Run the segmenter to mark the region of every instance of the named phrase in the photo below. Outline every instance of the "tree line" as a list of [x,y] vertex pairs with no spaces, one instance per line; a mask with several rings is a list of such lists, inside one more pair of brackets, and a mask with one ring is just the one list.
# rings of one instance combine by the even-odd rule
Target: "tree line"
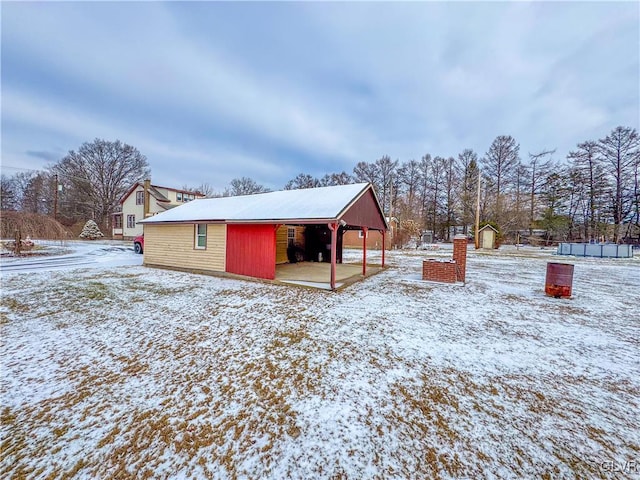
[[[366,182],[373,184],[385,214],[398,219],[402,232],[414,234],[425,230],[442,240],[449,240],[456,230],[471,235],[477,210],[482,223],[496,225],[504,238],[535,237],[535,233],[543,232],[545,240],[613,241],[640,240],[640,146],[638,132],[633,128],[619,126],[601,139],[581,142],[563,159],[554,158],[555,148],[529,152],[523,160],[517,140],[507,134],[496,137],[483,155],[466,148],[455,156],[442,156],[426,153],[418,159],[393,160],[387,154],[372,162],[359,161],[350,172],[327,173],[319,179],[303,171],[284,184],[284,189],[308,188]],[[54,216],[68,225],[91,218],[107,229],[121,198],[132,184],[151,176],[147,158],[131,145],[97,139],[69,153],[45,171],[20,172],[10,177],[2,174],[0,189],[0,205],[3,210],[17,210]],[[207,182],[193,188],[183,184],[182,189],[203,194],[210,197],[253,194],[270,191],[250,177],[234,178],[222,192],[216,192]]]
[[640,241],[640,145],[637,131],[633,128],[618,126],[602,139],[582,141],[563,159],[554,158],[555,149],[545,149],[528,153],[523,160],[517,140],[507,135],[496,137],[482,157],[471,149],[465,149],[456,156],[440,156],[426,153],[419,159],[411,159],[401,162],[386,155],[373,162],[358,162],[352,172],[326,175],[320,179],[301,173],[287,183],[284,188],[303,188],[366,181],[374,185],[385,214],[394,217],[412,233],[418,230],[431,231],[436,238],[448,241],[456,230],[471,235],[477,209],[481,222],[496,225],[504,238],[514,240],[527,236],[532,240],[541,240],[533,234],[542,232],[543,240],[550,241],[568,240],[589,241]]
[[[117,211],[121,199],[132,185],[150,177],[151,174],[147,158],[134,147],[119,141],[107,141],[95,138],[94,142],[84,142],[77,151],[72,150],[56,163],[43,171],[25,170],[10,176],[2,174],[0,178],[0,209],[4,211],[19,211],[27,213],[42,214],[54,217],[64,225],[70,226],[91,219],[95,220],[103,230],[108,231],[111,226],[112,214]],[[206,182],[197,187],[183,186],[181,189],[209,196],[223,196],[250,194],[268,191],[265,187],[246,177],[233,179],[223,192],[217,194]]]

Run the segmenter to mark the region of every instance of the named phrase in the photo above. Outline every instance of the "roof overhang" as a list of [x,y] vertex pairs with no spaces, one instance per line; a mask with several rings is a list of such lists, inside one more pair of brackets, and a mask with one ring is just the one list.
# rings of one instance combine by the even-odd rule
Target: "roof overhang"
[[[389,227],[371,184],[361,184],[307,189],[266,193],[253,196],[225,197],[219,199],[197,200],[171,210],[140,221],[143,224],[159,224],[163,225],[205,223],[230,224],[295,224],[302,225],[339,223],[343,226],[364,227],[374,230],[388,230]],[[296,205],[301,202],[301,208],[289,208],[289,205]],[[329,202],[322,203],[325,195],[329,195]],[[305,216],[305,209],[309,211],[310,216]],[[297,210],[303,215],[293,213]],[[315,202],[317,198],[319,206]]]

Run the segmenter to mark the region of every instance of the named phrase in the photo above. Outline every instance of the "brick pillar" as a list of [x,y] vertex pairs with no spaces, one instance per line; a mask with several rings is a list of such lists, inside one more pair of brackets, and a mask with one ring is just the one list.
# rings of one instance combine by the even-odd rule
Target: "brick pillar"
[[467,237],[464,235],[455,235],[453,242],[453,259],[456,263],[458,272],[457,281],[465,283],[466,273],[467,243]]

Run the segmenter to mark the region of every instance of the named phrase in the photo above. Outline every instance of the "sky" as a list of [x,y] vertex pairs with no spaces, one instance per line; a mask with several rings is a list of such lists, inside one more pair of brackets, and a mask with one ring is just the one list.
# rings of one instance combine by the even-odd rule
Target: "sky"
[[175,187],[207,184],[220,191],[234,178],[247,176],[274,190],[302,172],[316,176],[353,169],[358,161],[372,162],[386,154],[402,162],[425,155],[456,156],[467,147],[483,156],[497,135],[512,135],[520,145],[521,157],[545,149],[557,149],[555,158],[562,159],[580,142],[602,138],[618,125],[640,128],[640,2],[450,2],[354,3],[98,2],[1,2],[1,132],[2,174],[12,175],[21,169],[43,169],[93,139],[118,140],[132,145],[148,158],[154,184]]

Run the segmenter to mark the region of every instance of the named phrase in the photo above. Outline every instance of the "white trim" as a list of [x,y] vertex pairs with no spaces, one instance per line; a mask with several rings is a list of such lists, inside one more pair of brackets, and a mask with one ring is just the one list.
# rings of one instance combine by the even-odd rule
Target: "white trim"
[[[194,230],[194,249],[202,250],[206,249],[207,241],[207,223],[196,223]],[[199,227],[204,225],[204,233],[199,232]],[[204,245],[199,245],[199,241],[202,237],[204,240]]]

